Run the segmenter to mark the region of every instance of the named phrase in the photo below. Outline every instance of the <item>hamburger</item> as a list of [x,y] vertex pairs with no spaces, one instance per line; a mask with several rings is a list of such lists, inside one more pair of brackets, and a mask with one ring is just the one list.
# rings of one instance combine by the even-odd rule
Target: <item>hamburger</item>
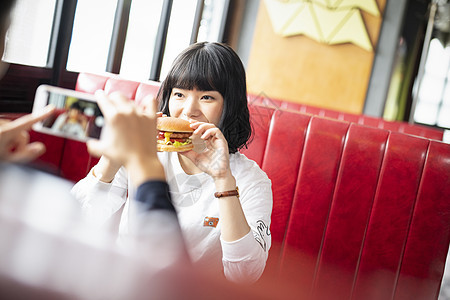
[[190,137],[192,136],[193,130],[190,126],[189,122],[185,120],[172,117],[161,117],[157,119],[157,151],[164,152],[183,152],[187,151],[192,150],[194,146]]

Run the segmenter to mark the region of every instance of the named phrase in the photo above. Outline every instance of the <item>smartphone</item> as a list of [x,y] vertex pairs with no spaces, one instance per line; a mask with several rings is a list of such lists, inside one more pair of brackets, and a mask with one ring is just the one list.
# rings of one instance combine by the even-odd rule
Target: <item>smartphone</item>
[[33,108],[33,113],[41,109],[49,104],[53,104],[56,108],[54,114],[46,119],[33,125],[33,130],[57,136],[60,136],[80,141],[85,141],[91,138],[99,139],[104,123],[104,118],[98,106],[96,99],[94,95],[63,88],[46,85],[40,85],[36,92]]

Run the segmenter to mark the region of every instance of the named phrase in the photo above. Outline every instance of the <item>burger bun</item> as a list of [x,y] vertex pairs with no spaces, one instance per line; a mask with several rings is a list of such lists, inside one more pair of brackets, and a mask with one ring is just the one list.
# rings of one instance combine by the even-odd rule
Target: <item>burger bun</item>
[[194,147],[193,143],[189,144],[178,146],[169,145],[161,144],[158,143],[157,146],[157,151],[160,152],[184,152],[192,150]]
[[190,127],[190,125],[189,121],[177,118],[171,117],[160,117],[158,118],[157,119],[157,126],[156,126],[158,130],[172,132],[191,132],[195,131]]

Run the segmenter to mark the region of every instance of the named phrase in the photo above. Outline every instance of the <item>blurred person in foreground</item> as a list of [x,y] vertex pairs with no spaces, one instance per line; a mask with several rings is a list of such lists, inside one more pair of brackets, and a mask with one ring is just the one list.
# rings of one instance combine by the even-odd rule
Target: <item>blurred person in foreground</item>
[[[136,221],[133,225],[135,247],[124,254],[123,249],[111,248],[112,242],[107,232],[93,230],[84,224],[78,203],[70,196],[71,182],[14,163],[28,163],[45,152],[45,146],[39,142],[29,143],[28,131],[34,123],[44,119],[53,113],[54,107],[47,107],[37,114],[29,114],[12,121],[0,120],[0,245],[0,298],[17,299],[32,297],[38,299],[82,298],[129,299],[139,297],[140,292],[152,286],[152,295],[157,295],[157,291],[166,295],[164,276],[160,276],[149,284],[147,276],[163,273],[175,266],[180,269],[189,264],[175,211],[171,202],[163,168],[156,156],[156,140],[141,138],[148,135],[149,127],[156,131],[156,102],[152,105],[149,112],[145,113],[128,100],[119,95],[108,97],[98,93],[99,104],[104,113],[109,135],[103,139],[88,142],[90,153],[106,156],[121,162],[134,173],[132,182],[137,188],[137,200]],[[10,14],[16,0],[1,0],[0,5],[0,57],[4,50],[5,36],[11,21]],[[0,61],[0,79],[8,66]]]
[[[131,182],[137,187],[138,201],[145,204],[145,210],[158,209],[165,209],[175,214],[175,211],[171,203],[163,168],[156,155],[156,140],[144,137],[156,135],[156,99],[152,101],[146,108],[146,112],[136,106],[133,102],[118,94],[108,97],[100,91],[97,94],[99,105],[105,117],[109,129],[107,138],[100,140],[92,140],[88,142],[88,148],[91,154],[99,156],[103,155],[107,157],[118,161],[135,172]],[[30,162],[45,152],[45,146],[40,142],[29,143],[29,136],[28,131],[33,124],[50,116],[54,111],[54,107],[48,106],[38,113],[26,115],[13,121],[0,120],[0,162],[21,163]],[[10,14],[16,0],[1,0],[0,5],[0,56],[3,56],[6,33],[11,22]],[[0,79],[7,68],[7,64],[0,60]],[[149,128],[154,134],[149,134]]]
[[[128,100],[118,94],[108,97],[99,92],[98,101],[105,117],[107,134],[103,139],[88,141],[89,151],[95,155],[103,155],[122,163],[133,172],[132,183],[137,188],[134,215],[129,248],[114,247],[114,237],[107,231],[99,229],[95,230],[85,222],[78,203],[69,195],[72,183],[45,173],[11,164],[0,164],[0,251],[0,296],[15,299],[40,296],[44,299],[78,298],[83,299],[133,299],[148,295],[158,298],[167,296],[176,298],[181,297],[180,290],[173,290],[169,284],[183,280],[179,277],[191,269],[175,210],[171,202],[163,168],[156,156],[156,139],[143,139],[141,135],[147,135],[149,128],[156,130],[156,104],[153,105],[153,113],[145,113]],[[191,274],[190,280],[195,277]]]

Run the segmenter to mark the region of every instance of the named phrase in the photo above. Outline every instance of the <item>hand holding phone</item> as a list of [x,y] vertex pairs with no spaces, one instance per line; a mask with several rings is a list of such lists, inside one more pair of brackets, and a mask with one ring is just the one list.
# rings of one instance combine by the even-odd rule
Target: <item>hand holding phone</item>
[[134,102],[117,93],[114,93],[108,96],[102,91],[97,91],[96,95],[102,110],[104,114],[107,125],[103,132],[101,140],[89,140],[87,144],[89,152],[93,155],[106,157],[109,161],[106,169],[100,166],[101,176],[103,177],[107,172],[106,178],[110,177],[110,173],[116,173],[117,169],[111,170],[111,163],[125,166],[129,173],[131,181],[137,186],[147,180],[165,180],[164,170],[156,154],[156,120],[158,117],[156,111],[156,100],[152,101],[146,111],[141,107],[136,106]]

